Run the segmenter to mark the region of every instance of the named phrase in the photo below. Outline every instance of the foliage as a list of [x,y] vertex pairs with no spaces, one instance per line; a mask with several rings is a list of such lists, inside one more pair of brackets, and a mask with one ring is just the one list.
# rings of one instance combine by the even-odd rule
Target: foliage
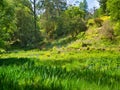
[[103,22],[103,20],[99,18],[95,18],[94,21],[97,26],[97,27],[101,27]]
[[94,8],[95,9],[93,15],[94,13],[94,18],[98,18],[98,17],[102,16],[101,13],[101,8],[96,9]]
[[16,8],[15,6],[16,23],[17,29],[15,33],[14,31],[13,42],[14,40],[13,44],[15,45],[16,42],[19,41],[19,44],[16,46],[24,47],[28,46],[30,47],[35,43],[40,42],[41,38],[40,39],[40,34],[38,22],[37,24],[36,31],[34,25],[34,20],[33,15],[31,9],[32,6],[30,7],[31,4],[30,3],[28,0],[24,1],[20,0],[21,1],[15,1]]
[[118,36],[120,35],[120,22],[117,22],[114,27],[115,35]]
[[110,20],[110,16],[103,16],[99,18],[103,20],[103,21],[107,21]]
[[84,13],[84,19],[85,19],[88,13],[88,5],[86,0],[83,0],[83,2],[80,2],[79,7],[83,12],[84,10],[85,15]]
[[112,40],[113,40],[114,36],[114,31],[111,23],[109,22],[111,21],[105,21],[103,24],[101,31],[101,35],[105,38]]
[[95,18],[93,19],[89,19],[87,23],[89,27],[95,27],[93,26],[101,27],[103,22],[103,19],[99,18]]
[[0,54],[2,54],[6,52],[4,49],[0,48]]
[[[64,0],[56,0],[58,1],[54,0],[50,1],[48,0],[44,0],[43,3],[43,7],[41,8],[45,10],[41,16],[41,28],[45,30],[46,34],[46,37],[49,41],[49,39],[53,39],[57,37],[57,36],[55,35],[59,33],[55,30],[59,30],[59,27],[61,27],[61,25],[58,20],[61,20],[61,17],[60,16],[63,11],[66,10],[66,1]],[[63,32],[60,32],[60,36],[61,34]],[[55,28],[58,27],[57,29]]]
[[[97,9],[96,10],[94,6],[94,13],[91,13],[88,12],[88,8],[87,1],[83,0],[83,2],[80,2],[79,6],[67,6],[67,1],[65,0],[36,0],[38,1],[32,0],[9,0],[11,1],[5,0],[1,0],[0,3],[0,18],[0,47],[3,48],[3,47],[8,49],[10,46],[15,46],[24,48],[28,47],[29,48],[35,47],[39,47],[41,48],[47,46],[51,46],[54,41],[55,39],[55,41],[64,37],[65,38],[70,36],[74,38],[69,41],[76,39],[78,34],[79,35],[80,35],[80,39],[84,39],[85,38],[79,34],[82,33],[80,32],[86,33],[85,31],[88,29],[87,26],[91,29],[96,29],[97,31],[97,28],[102,26],[103,21],[109,20],[109,16],[104,16],[104,14],[111,13],[109,14],[112,19],[116,23],[114,28],[115,30],[115,35],[119,37],[119,5],[119,1],[105,0],[98,0],[100,4],[100,8]],[[87,38],[95,36],[100,36],[97,33],[92,35]],[[94,14],[94,20],[92,19],[88,20],[88,18],[92,17],[93,14]],[[89,29],[88,32],[90,32]],[[108,10],[109,12],[106,11]],[[87,24],[85,23],[88,22]]]
[[95,24],[93,19],[89,19],[87,23],[88,27],[91,27]]
[[67,30],[67,34],[72,35],[70,36],[74,37],[80,33],[81,32],[86,30],[87,28],[84,21],[83,22],[83,18],[84,12],[82,11],[77,7],[70,7],[68,10],[67,9],[63,15],[65,16],[64,19],[65,22],[64,23],[65,30]]
[[120,0],[108,0],[107,5],[108,10],[110,11],[110,15],[112,19],[112,20],[120,22],[120,14],[119,16],[120,10],[119,12],[120,6]]
[[47,31],[46,32],[48,38],[50,39],[54,39],[64,36],[68,35],[72,35],[74,38],[79,32],[84,31],[86,30],[86,26],[83,20],[84,14],[84,12],[83,11],[79,9],[79,7],[72,6],[70,7],[66,10],[62,12],[61,13],[59,16],[52,18],[46,21],[43,17],[41,18],[42,24],[41,23],[42,27],[43,28],[47,28],[43,30]]
[[114,28],[115,34],[118,38],[120,34],[120,32],[119,34],[120,30],[120,14],[119,16],[120,10],[119,12],[120,7],[120,5],[119,7],[120,1],[118,0],[108,0],[107,5],[107,7],[110,12],[110,15],[113,22],[114,20]]
[[33,22],[34,24],[33,15],[31,9],[32,8],[31,3],[27,0],[17,0],[19,1],[13,0],[9,0],[11,1],[3,0],[5,1],[1,1],[0,12],[1,13],[0,16],[1,17],[0,20],[0,30],[1,28],[0,33],[1,33],[0,36],[0,47],[3,47],[4,45],[5,48],[12,44],[12,45],[16,45],[14,44],[19,41],[19,42],[18,46],[20,47],[21,46],[25,47],[26,46],[31,46],[33,44],[41,41],[39,29],[39,25],[37,23],[37,33],[34,29]]
[[[4,45],[3,44],[8,42],[11,41],[12,36],[14,31],[15,31],[16,28],[15,23],[17,21],[15,21],[14,6],[12,0],[11,1],[5,0],[4,1],[0,1],[1,4],[0,9],[0,44],[1,42],[3,47]],[[1,48],[1,44],[0,46]]]
[[99,4],[100,4],[101,14],[106,15],[107,13],[107,1],[110,1],[108,0],[98,0]]
[[36,51],[22,51],[17,53],[15,52],[7,54],[3,54],[1,57],[0,62],[0,89],[5,90],[17,90],[15,89],[22,90],[20,89],[35,90],[41,89],[44,90],[70,90],[77,89],[81,90],[85,89],[87,90],[91,89],[100,90],[119,90],[120,79],[119,74],[120,76],[119,68],[120,64],[119,63],[119,56],[120,58],[119,52],[110,52],[104,51],[106,52],[96,51],[92,51],[90,54],[89,51],[79,52],[74,51],[72,52],[67,52],[61,51],[63,52],[57,53],[55,49],[55,51],[38,51],[34,50]]

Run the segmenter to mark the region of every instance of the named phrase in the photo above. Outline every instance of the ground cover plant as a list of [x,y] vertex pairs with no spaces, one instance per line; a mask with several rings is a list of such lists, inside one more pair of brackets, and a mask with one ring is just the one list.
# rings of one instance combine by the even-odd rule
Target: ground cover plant
[[71,51],[73,52],[67,51],[59,52],[56,50],[44,51],[32,50],[30,51],[24,51],[12,52],[4,54],[1,55],[0,62],[0,89],[3,90],[54,90],[119,90],[120,88],[120,54],[119,52],[115,52],[105,51],[104,52],[100,51]]

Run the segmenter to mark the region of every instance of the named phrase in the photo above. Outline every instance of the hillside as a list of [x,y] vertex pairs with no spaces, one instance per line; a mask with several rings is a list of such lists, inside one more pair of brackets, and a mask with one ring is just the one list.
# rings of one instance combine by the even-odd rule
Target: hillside
[[[109,29],[108,25],[106,25],[106,21],[109,25],[110,22],[108,22],[110,19],[111,18],[107,16],[103,16],[99,18],[102,20],[103,20],[102,25],[98,27],[94,21],[94,19],[92,19],[88,20],[88,30],[87,28],[86,32],[82,32],[77,35],[77,36],[73,38],[70,36],[65,37],[58,39],[54,41],[50,44],[53,49],[55,48],[59,48],[57,49],[61,48],[62,50],[62,47],[65,51],[65,49],[67,50],[71,49],[70,50],[74,49],[73,50],[99,50],[105,51],[103,50],[112,51],[120,51],[120,44],[118,39],[114,36],[112,37],[114,37],[113,40],[109,39],[110,38],[105,35],[110,33],[108,32],[110,31],[106,32],[101,29],[107,28]],[[89,26],[89,23],[92,23],[92,26]]]

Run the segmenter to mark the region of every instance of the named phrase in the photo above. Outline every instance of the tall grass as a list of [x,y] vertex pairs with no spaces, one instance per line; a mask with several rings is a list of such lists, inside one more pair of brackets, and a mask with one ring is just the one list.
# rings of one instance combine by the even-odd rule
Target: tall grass
[[28,51],[26,52],[22,52],[5,54],[1,55],[0,64],[0,90],[120,90],[120,56],[119,52],[75,52],[62,52],[62,53],[46,51],[45,52],[41,51],[42,52],[36,51]]

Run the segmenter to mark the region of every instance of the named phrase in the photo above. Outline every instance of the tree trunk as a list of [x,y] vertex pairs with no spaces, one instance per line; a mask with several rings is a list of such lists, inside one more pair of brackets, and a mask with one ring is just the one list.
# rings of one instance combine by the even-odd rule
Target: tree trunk
[[35,37],[37,37],[37,31],[36,20],[37,20],[36,13],[36,0],[34,0],[33,4],[34,6],[34,29]]

